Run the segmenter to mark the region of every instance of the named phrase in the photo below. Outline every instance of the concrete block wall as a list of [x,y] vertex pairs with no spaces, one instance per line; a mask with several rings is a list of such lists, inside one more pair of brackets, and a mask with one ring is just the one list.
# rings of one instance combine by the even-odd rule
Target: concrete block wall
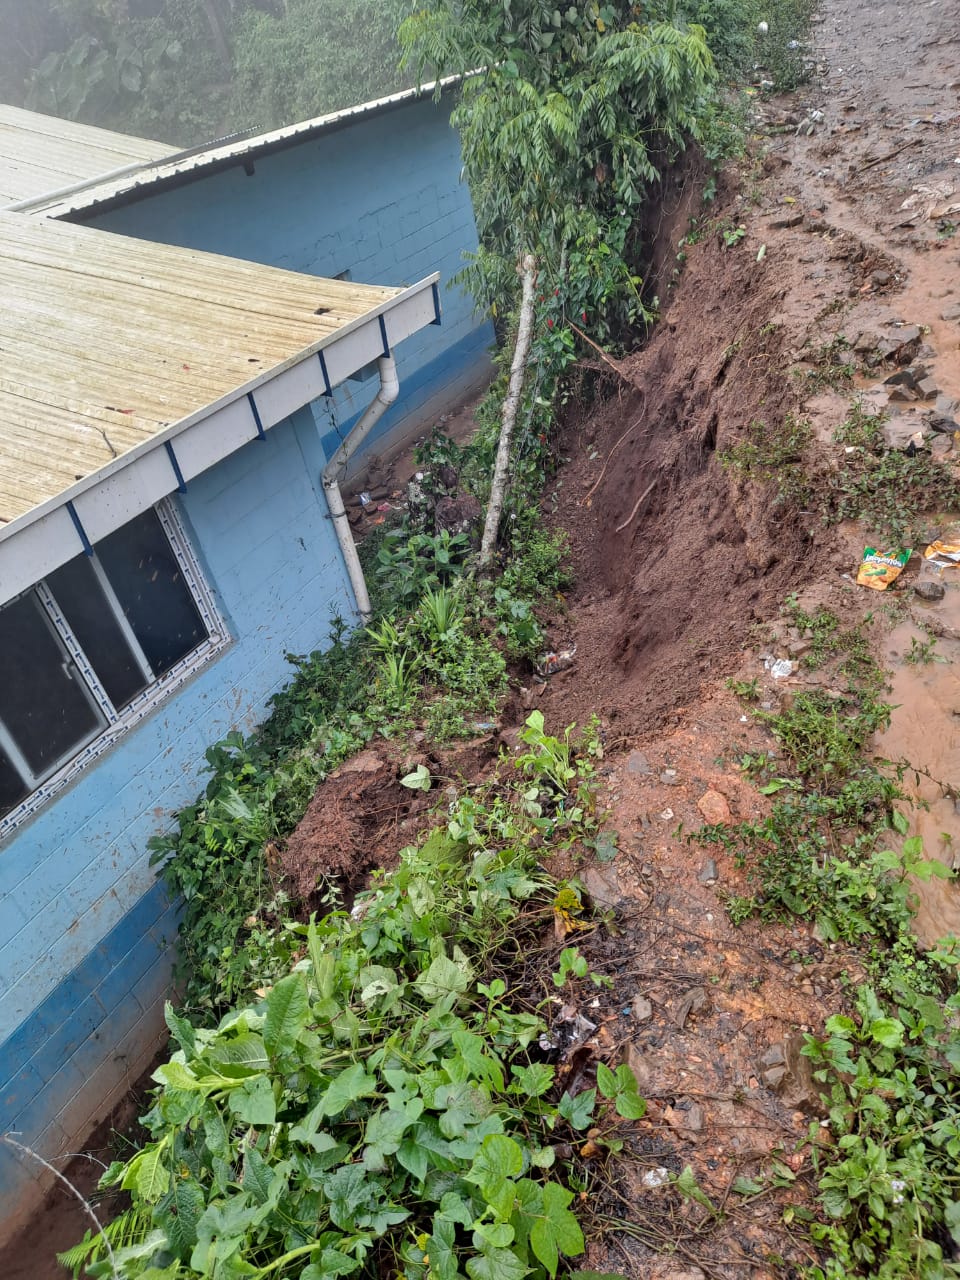
[[[163,1040],[162,1001],[169,992],[176,912],[149,864],[148,838],[169,826],[172,813],[192,801],[204,785],[204,750],[233,729],[248,731],[263,717],[269,696],[288,682],[292,670],[283,655],[324,647],[334,613],[349,615],[353,600],[318,481],[324,459],[312,413],[305,409],[194,481],[178,503],[187,531],[233,638],[231,645],[97,761],[0,849],[0,1132],[14,1130],[48,1159],[79,1149],[88,1130],[118,1099]],[[36,1203],[41,1180],[8,1149],[0,1146],[0,1240],[7,1239]]]
[[[330,278],[347,273],[354,282],[401,286],[439,271],[443,321],[408,338],[397,353],[401,395],[367,443],[365,453],[418,432],[489,378],[493,325],[477,316],[473,302],[452,280],[464,264],[463,253],[477,248],[477,232],[469,191],[460,178],[462,162],[458,136],[449,124],[451,101],[414,100],[383,115],[365,119],[275,153],[254,158],[251,175],[240,165],[218,173],[202,174],[186,185],[154,194],[84,220],[100,228],[153,241],[170,243]],[[326,425],[325,443],[331,450],[375,392],[375,382],[349,383],[333,397],[334,422]]]

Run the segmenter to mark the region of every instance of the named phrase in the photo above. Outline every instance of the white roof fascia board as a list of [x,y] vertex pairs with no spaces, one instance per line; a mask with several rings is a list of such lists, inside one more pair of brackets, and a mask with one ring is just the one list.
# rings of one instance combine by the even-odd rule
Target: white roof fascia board
[[92,543],[124,523],[242,447],[307,404],[325,394],[422,327],[439,321],[438,272],[428,277],[200,411],[166,428],[57,495],[0,528],[0,605],[6,602],[85,550],[83,535]]

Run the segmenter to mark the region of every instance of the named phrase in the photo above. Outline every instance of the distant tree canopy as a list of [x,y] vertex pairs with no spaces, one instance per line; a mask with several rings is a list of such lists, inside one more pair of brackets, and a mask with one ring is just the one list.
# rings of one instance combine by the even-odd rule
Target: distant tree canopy
[[396,30],[411,8],[411,0],[29,0],[0,0],[0,101],[181,145],[190,145],[244,129],[277,127],[393,92],[412,83],[412,73],[400,74]]

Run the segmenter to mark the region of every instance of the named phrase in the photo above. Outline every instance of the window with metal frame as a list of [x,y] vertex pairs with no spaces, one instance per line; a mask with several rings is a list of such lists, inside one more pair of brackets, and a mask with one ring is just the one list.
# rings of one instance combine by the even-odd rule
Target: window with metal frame
[[11,830],[227,643],[228,635],[171,504],[165,500],[95,543],[89,553],[78,555],[0,609],[0,658],[5,678],[0,683],[0,837]]

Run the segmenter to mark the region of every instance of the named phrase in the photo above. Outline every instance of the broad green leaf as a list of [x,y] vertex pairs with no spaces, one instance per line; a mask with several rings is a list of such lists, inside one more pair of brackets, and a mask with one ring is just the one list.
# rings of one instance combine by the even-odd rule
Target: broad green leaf
[[363,1097],[372,1095],[376,1090],[376,1078],[367,1074],[362,1063],[354,1063],[343,1071],[330,1083],[322,1100],[322,1115],[333,1117],[340,1115],[349,1105]]
[[180,1244],[177,1252],[184,1254],[194,1246],[197,1236],[197,1224],[205,1206],[204,1190],[197,1181],[190,1177],[176,1179],[173,1189],[172,1206],[175,1212],[175,1219],[167,1218],[170,1229],[176,1221],[176,1231]]
[[195,1030],[190,1022],[176,1013],[171,1003],[167,1000],[164,1005],[164,1018],[167,1026],[175,1040],[186,1053],[190,1054],[194,1049],[196,1038]]
[[493,1249],[481,1256],[468,1259],[466,1263],[466,1271],[471,1280],[522,1280],[531,1270],[523,1264],[510,1249]]
[[427,1001],[435,1002],[452,993],[460,994],[466,990],[471,978],[471,974],[468,966],[462,967],[444,954],[434,959],[426,971],[413,983],[416,988]]
[[432,1233],[428,1242],[429,1272],[439,1280],[454,1280],[459,1274],[457,1256],[455,1250],[455,1223],[441,1213],[434,1216]]
[[960,1201],[947,1201],[944,1205],[944,1218],[945,1224],[955,1242],[960,1243]]
[[232,1091],[228,1098],[228,1107],[239,1119],[250,1125],[259,1126],[273,1125],[276,1118],[276,1103],[270,1080],[265,1076],[257,1076],[243,1082],[242,1086]]
[[555,1070],[552,1065],[536,1062],[526,1066],[513,1065],[511,1069],[516,1081],[512,1090],[531,1098],[541,1097],[550,1089],[554,1080]]
[[692,1167],[688,1165],[674,1180],[674,1184],[681,1193],[715,1214],[717,1209],[706,1194],[700,1187],[693,1172]]
[[580,1130],[588,1128],[592,1120],[596,1099],[596,1090],[588,1090],[580,1093],[575,1097],[565,1093],[561,1099],[558,1110],[560,1115],[575,1129]]
[[265,1071],[270,1065],[263,1039],[257,1033],[245,1032],[238,1036],[218,1039],[206,1049],[204,1055],[221,1073],[229,1075],[231,1067],[238,1067],[255,1071]]
[[363,1264],[361,1260],[352,1257],[334,1248],[323,1248],[318,1260],[314,1261],[300,1273],[299,1280],[331,1280],[331,1278],[353,1274],[359,1270]]
[[754,1179],[749,1178],[741,1175],[734,1179],[731,1189],[734,1193],[745,1196],[759,1194],[764,1190],[763,1184]]
[[302,974],[294,973],[280,980],[272,989],[266,999],[266,1013],[263,1031],[263,1037],[267,1052],[273,1057],[285,1056],[291,1053],[309,1017],[309,1003],[307,990]]
[[479,1222],[474,1224],[475,1238],[475,1246],[485,1251],[492,1248],[506,1248],[514,1241],[514,1228],[506,1222],[487,1223]]
[[620,1116],[629,1120],[638,1120],[646,1114],[647,1106],[645,1099],[635,1092],[624,1090],[617,1095],[615,1103],[615,1109]]
[[897,1048],[903,1043],[904,1035],[904,1028],[901,1022],[893,1018],[883,1017],[875,1020],[870,1024],[869,1033],[872,1039],[887,1048]]
[[158,1143],[147,1147],[132,1160],[121,1183],[122,1189],[135,1190],[138,1196],[149,1204],[156,1203],[167,1191],[170,1181],[170,1174],[163,1161],[163,1156],[168,1144],[168,1137]]
[[898,810],[893,810],[891,817],[892,826],[898,833],[905,836],[909,830],[909,820],[903,813]]
[[243,1172],[241,1183],[244,1189],[252,1194],[254,1200],[261,1204],[266,1202],[274,1176],[273,1171],[256,1148],[248,1147],[244,1155]]
[[853,1035],[856,1031],[856,1025],[852,1019],[844,1015],[832,1015],[826,1022],[825,1027],[828,1034],[833,1035],[848,1036]]
[[182,1062],[171,1060],[157,1068],[152,1078],[159,1083],[174,1089],[189,1091],[209,1091],[215,1086],[209,1080],[205,1083],[198,1079]]
[[397,976],[395,970],[379,965],[370,965],[363,967],[358,976],[358,981],[361,987],[360,999],[364,1005],[368,1005],[397,987]]
[[467,1181],[477,1184],[486,1196],[488,1188],[495,1187],[505,1179],[519,1176],[523,1170],[523,1153],[520,1145],[511,1138],[504,1135],[495,1135],[485,1139],[479,1152],[470,1170],[465,1176]]
[[406,1139],[400,1143],[397,1152],[397,1160],[421,1185],[426,1178],[428,1167],[428,1159],[426,1149],[413,1139]]
[[618,1082],[612,1070],[601,1062],[597,1064],[596,1074],[597,1078],[597,1083],[600,1093],[606,1098],[613,1098],[618,1091]]

